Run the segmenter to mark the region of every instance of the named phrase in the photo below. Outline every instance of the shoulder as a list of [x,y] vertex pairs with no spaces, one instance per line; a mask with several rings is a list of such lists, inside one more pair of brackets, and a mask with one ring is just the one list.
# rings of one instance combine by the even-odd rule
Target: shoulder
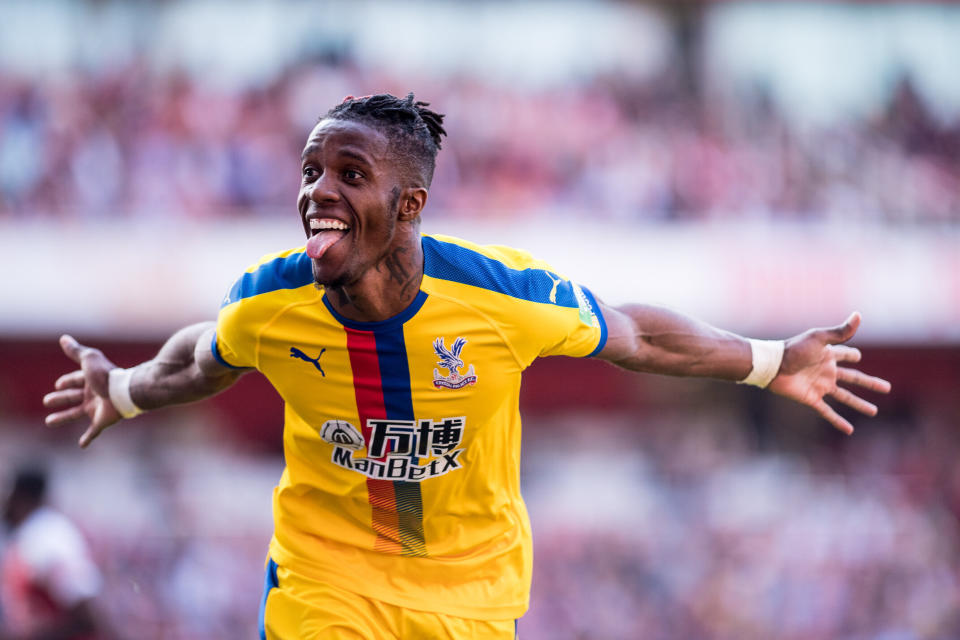
[[425,275],[436,280],[467,285],[524,301],[571,307],[577,306],[572,287],[545,262],[536,258],[526,251],[502,245],[481,245],[457,238],[440,235],[422,235]]
[[235,282],[226,295],[221,306],[227,306],[239,301],[279,290],[294,289],[314,283],[311,261],[305,252],[305,248],[302,246],[282,251],[266,254],[248,268]]
[[467,264],[488,262],[492,261],[501,263],[506,267],[514,269],[524,269],[541,266],[543,262],[536,260],[528,251],[503,245],[483,245],[459,238],[438,234],[422,235],[425,258],[433,258],[434,262],[453,261],[459,261]]
[[67,517],[51,508],[43,506],[37,509],[24,521],[19,529],[23,537],[31,538],[37,536],[52,536],[73,535],[77,529]]

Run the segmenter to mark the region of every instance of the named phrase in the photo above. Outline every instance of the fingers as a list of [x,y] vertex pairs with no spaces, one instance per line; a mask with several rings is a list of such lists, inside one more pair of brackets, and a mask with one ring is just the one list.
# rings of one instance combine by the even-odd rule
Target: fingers
[[59,409],[76,405],[81,404],[83,399],[84,394],[83,389],[73,388],[48,393],[43,399],[43,406],[49,409]]
[[851,423],[842,417],[822,399],[811,406],[818,412],[818,414],[840,431],[848,435],[852,434],[854,429]]
[[84,407],[81,405],[79,406],[75,406],[69,409],[50,414],[46,416],[45,421],[46,425],[52,427],[57,427],[74,420],[84,417],[85,415]]
[[66,355],[78,364],[83,365],[83,360],[96,356],[102,356],[100,350],[80,344],[71,335],[63,335],[60,339],[60,345]]
[[875,392],[884,393],[889,393],[891,389],[891,384],[886,380],[881,378],[868,375],[858,370],[844,367],[837,367],[837,381],[858,385]]
[[85,377],[82,370],[77,370],[62,376],[55,382],[55,390],[61,390],[69,388],[82,388],[85,383]]
[[828,395],[865,415],[872,416],[876,415],[878,410],[875,405],[863,399],[846,389],[838,387]]
[[837,344],[848,341],[854,336],[860,325],[861,319],[859,312],[853,312],[843,324],[825,330],[827,334],[827,340],[828,344]]
[[78,442],[79,446],[84,449],[107,427],[101,426],[94,426],[92,423],[84,433],[83,433]]
[[72,336],[65,334],[60,337],[59,343],[62,349],[67,356],[76,363],[80,365],[81,359],[81,353],[83,348]]
[[829,345],[828,348],[835,358],[837,362],[848,362],[855,363],[860,362],[862,355],[859,349],[845,345]]

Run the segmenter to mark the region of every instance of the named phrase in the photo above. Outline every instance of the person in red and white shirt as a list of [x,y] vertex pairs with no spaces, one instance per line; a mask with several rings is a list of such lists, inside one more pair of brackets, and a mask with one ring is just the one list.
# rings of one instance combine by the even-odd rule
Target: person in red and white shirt
[[92,602],[99,592],[102,580],[82,534],[69,518],[45,505],[46,475],[41,469],[23,469],[14,476],[10,491],[4,505],[3,518],[8,534],[0,561],[0,640],[89,640],[99,637]]

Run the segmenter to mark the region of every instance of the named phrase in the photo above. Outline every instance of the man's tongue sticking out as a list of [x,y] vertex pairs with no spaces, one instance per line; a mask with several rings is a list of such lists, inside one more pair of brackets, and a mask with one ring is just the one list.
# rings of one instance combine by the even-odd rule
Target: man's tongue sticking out
[[311,259],[319,259],[325,254],[328,249],[345,235],[345,232],[340,230],[325,230],[317,233],[309,238],[306,245],[306,252]]

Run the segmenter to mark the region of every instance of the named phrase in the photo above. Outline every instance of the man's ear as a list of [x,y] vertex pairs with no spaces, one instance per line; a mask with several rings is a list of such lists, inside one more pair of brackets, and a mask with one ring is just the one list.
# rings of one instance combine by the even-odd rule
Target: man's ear
[[428,193],[427,189],[422,187],[409,187],[403,190],[400,198],[398,218],[399,221],[408,222],[414,221],[420,214],[426,204]]

